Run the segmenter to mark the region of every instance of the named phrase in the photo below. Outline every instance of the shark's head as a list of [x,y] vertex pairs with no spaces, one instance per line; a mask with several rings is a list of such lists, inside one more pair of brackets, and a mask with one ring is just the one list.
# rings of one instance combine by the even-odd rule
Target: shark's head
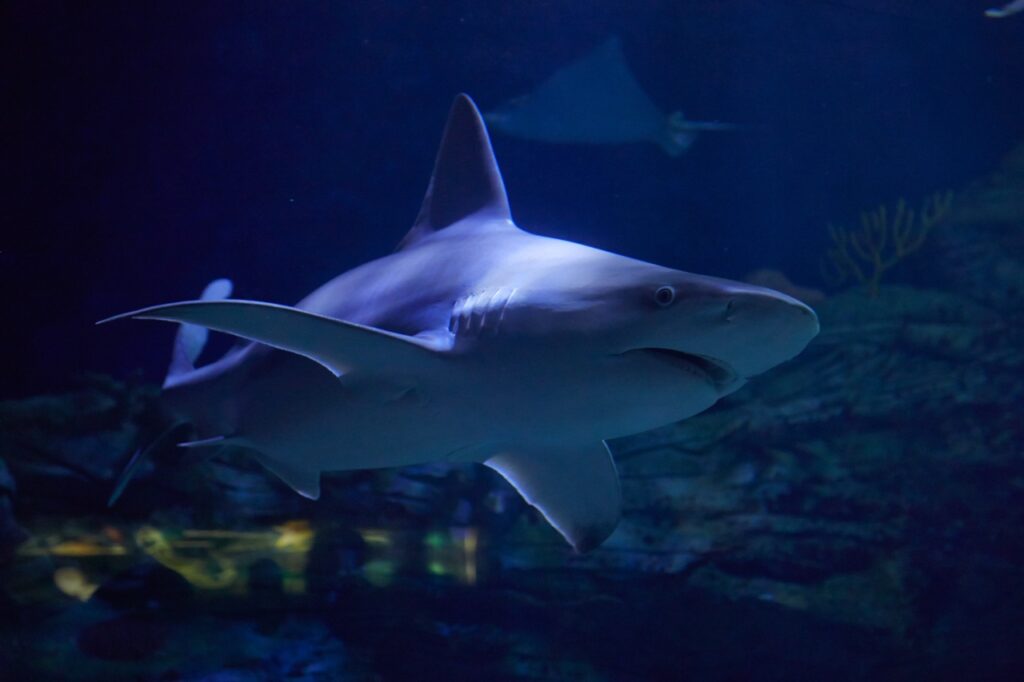
[[808,306],[780,292],[738,282],[649,266],[640,269],[633,294],[637,313],[622,316],[616,338],[626,352],[644,352],[660,354],[664,359],[694,366],[708,375],[723,394],[734,390],[746,380],[794,357],[803,350],[819,330],[817,316]]
[[691,383],[696,376],[702,379],[720,396],[735,390],[746,380],[800,354],[820,328],[815,313],[808,306],[780,292],[735,281],[692,274],[557,240],[548,240],[541,249],[533,249],[519,266],[532,272],[517,311],[519,320],[537,332],[583,333],[595,342],[591,346],[608,355],[646,354],[664,363],[668,374],[675,365]]

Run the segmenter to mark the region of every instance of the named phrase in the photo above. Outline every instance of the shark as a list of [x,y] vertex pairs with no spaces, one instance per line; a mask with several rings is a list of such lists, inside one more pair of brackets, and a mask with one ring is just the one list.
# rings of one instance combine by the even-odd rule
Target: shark
[[[771,289],[672,269],[576,243],[527,232],[514,224],[503,182],[481,114],[468,96],[459,94],[452,105],[426,194],[413,225],[394,252],[339,275],[293,306],[229,298],[230,282],[216,281],[199,300],[158,305],[114,316],[181,323],[175,355],[161,395],[168,409],[199,438],[180,443],[183,447],[232,446],[244,449],[299,494],[317,500],[323,472],[439,463],[481,463],[498,472],[580,553],[598,546],[616,529],[622,510],[621,482],[607,441],[682,420],[706,409],[759,374],[798,355],[820,329],[816,315],[807,305]],[[198,330],[213,330],[240,337],[240,344],[212,363],[194,367],[204,337]],[[178,430],[163,437],[172,443],[186,432]]]
[[672,158],[681,155],[691,146],[701,132],[738,130],[739,126],[729,123],[687,120],[681,111],[664,114],[643,89],[629,68],[619,38],[612,37],[589,53],[556,71],[532,92],[515,98],[484,115],[492,128],[510,136],[553,143],[598,144],[615,144],[654,142]]
[[985,16],[992,18],[1005,18],[1024,11],[1024,0],[1015,0],[999,8],[992,8],[985,11]]

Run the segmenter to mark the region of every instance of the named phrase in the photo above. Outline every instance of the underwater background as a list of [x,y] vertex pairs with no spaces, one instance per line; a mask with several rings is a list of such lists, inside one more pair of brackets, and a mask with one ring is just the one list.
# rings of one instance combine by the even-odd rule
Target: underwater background
[[[1024,674],[1024,137],[1024,14],[985,17],[997,0],[703,0],[668,2],[69,3],[10,1],[1,8],[5,124],[0,281],[4,294],[0,394],[0,680],[534,679],[555,680],[1021,679]],[[591,553],[577,555],[496,473],[477,465],[331,473],[317,503],[301,498],[251,460],[227,450],[210,459],[173,454],[149,461],[111,510],[106,499],[131,453],[159,433],[158,396],[174,336],[169,325],[93,326],[98,319],[151,304],[195,298],[213,278],[231,277],[237,297],[291,304],[340,272],[391,252],[416,216],[452,97],[467,91],[486,113],[539,89],[554,73],[614,43],[637,85],[664,114],[737,126],[703,133],[674,157],[650,140],[570,142],[491,132],[516,221],[522,228],[689,271],[762,283],[803,299],[818,311],[822,332],[804,352],[693,419],[611,443],[623,479],[624,519],[613,537]],[[572,88],[564,94],[581,129],[616,107]],[[215,337],[210,358],[230,343]]]

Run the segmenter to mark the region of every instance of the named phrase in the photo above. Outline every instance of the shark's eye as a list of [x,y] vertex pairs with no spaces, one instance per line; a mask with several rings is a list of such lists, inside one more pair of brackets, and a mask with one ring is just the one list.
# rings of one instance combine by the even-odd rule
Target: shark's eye
[[674,302],[676,293],[673,287],[665,285],[658,288],[655,292],[654,297],[657,304],[662,307],[668,307]]

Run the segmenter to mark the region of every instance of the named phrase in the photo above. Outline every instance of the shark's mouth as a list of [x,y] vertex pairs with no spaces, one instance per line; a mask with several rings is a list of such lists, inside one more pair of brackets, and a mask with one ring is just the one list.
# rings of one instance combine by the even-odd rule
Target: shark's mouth
[[638,350],[664,359],[677,366],[683,367],[688,371],[700,374],[717,387],[725,387],[734,383],[738,377],[737,373],[727,364],[719,360],[709,357],[666,348],[643,348]]

